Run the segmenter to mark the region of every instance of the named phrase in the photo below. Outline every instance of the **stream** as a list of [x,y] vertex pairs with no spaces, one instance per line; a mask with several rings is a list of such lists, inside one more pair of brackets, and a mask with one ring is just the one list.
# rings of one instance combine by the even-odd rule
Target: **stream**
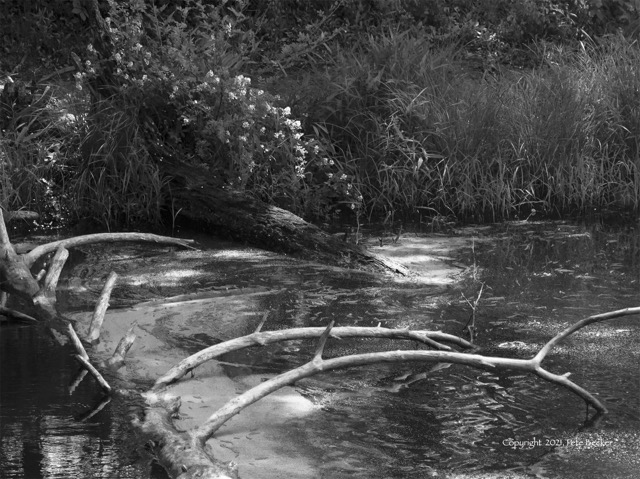
[[[73,250],[57,292],[60,309],[73,316],[90,312],[110,269],[120,274],[109,308],[120,314],[124,325],[140,319],[141,338],[130,354],[144,364],[143,353],[159,347],[170,361],[224,340],[252,332],[266,314],[265,331],[302,326],[349,325],[438,330],[462,336],[481,286],[483,290],[476,307],[476,342],[484,355],[529,358],[560,330],[589,315],[640,305],[640,225],[583,224],[564,222],[519,222],[490,226],[457,228],[446,236],[432,233],[404,233],[398,241],[370,239],[371,249],[410,266],[423,265],[421,275],[404,280],[298,261],[281,255],[196,236],[198,251],[151,245],[93,245]],[[610,411],[596,427],[584,427],[587,411],[583,401],[571,393],[531,375],[483,371],[453,364],[387,364],[337,371],[302,380],[286,397],[305,410],[282,421],[266,416],[273,449],[248,461],[235,441],[237,426],[221,436],[230,458],[238,461],[243,479],[270,477],[269,467],[286,466],[286,456],[300,455],[309,469],[273,472],[273,477],[372,478],[600,478],[635,478],[640,465],[640,318],[631,316],[592,325],[569,337],[549,354],[542,365],[554,373],[571,372],[571,380],[593,393]],[[0,326],[0,476],[4,478],[167,478],[135,435],[130,419],[141,410],[135,400],[116,396],[93,416],[89,411],[102,400],[99,388],[87,378],[70,393],[69,387],[78,371],[70,346],[61,346],[42,328],[3,322]],[[237,352],[221,357],[223,374],[235,384],[266,378],[302,364],[313,356],[316,344],[306,341],[295,341]],[[329,340],[324,357],[365,352],[415,348],[411,343],[394,340]],[[208,311],[180,320],[184,296],[169,305],[164,298],[196,293],[210,301]],[[132,366],[122,372],[127,389],[141,391],[152,385],[152,379]],[[135,309],[143,301],[165,314],[145,324],[147,310]]]

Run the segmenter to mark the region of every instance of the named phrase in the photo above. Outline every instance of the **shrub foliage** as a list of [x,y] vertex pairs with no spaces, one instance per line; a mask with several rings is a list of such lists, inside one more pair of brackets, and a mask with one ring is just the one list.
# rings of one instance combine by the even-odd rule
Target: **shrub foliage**
[[[312,219],[329,219],[340,210],[370,217],[437,215],[494,220],[540,211],[550,214],[586,211],[595,207],[638,208],[640,197],[638,137],[640,112],[640,55],[637,43],[639,0],[481,0],[335,0],[194,0],[168,1],[60,0],[55,2],[0,0],[2,37],[9,47],[0,68],[5,78],[0,105],[1,202],[6,209],[35,208],[78,218],[90,217],[112,228],[156,225],[177,214],[157,165],[175,158],[206,169],[221,188],[234,188]],[[37,50],[38,60],[22,55]]]

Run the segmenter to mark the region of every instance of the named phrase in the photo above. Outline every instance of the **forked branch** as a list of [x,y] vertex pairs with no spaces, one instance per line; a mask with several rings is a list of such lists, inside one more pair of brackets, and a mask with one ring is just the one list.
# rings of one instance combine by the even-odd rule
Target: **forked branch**
[[[208,347],[183,360],[164,375],[157,379],[152,390],[156,391],[178,380],[196,367],[208,361],[230,352],[254,346],[264,346],[268,344],[290,340],[319,338],[327,328],[317,327],[295,328],[277,331],[257,332]],[[338,339],[343,338],[376,338],[413,340],[430,346],[440,350],[451,351],[451,347],[442,344],[443,341],[465,348],[473,348],[472,344],[459,337],[437,331],[413,331],[405,329],[392,329],[380,327],[335,327],[330,330],[330,337]]]
[[591,323],[640,313],[640,306],[592,316],[584,319],[561,332],[548,342],[536,356],[530,359],[516,359],[443,351],[399,351],[351,355],[325,360],[321,356],[325,341],[330,336],[331,324],[324,332],[316,353],[311,361],[303,365],[264,382],[229,401],[217,411],[203,424],[189,433],[193,439],[203,445],[211,438],[220,427],[243,409],[282,387],[292,384],[301,379],[323,372],[384,362],[388,363],[413,361],[428,362],[443,362],[461,364],[482,369],[514,370],[533,373],[541,378],[569,389],[595,408],[600,413],[607,413],[606,407],[590,393],[568,379],[569,373],[558,375],[550,372],[541,367],[541,362],[553,346],[574,332]]

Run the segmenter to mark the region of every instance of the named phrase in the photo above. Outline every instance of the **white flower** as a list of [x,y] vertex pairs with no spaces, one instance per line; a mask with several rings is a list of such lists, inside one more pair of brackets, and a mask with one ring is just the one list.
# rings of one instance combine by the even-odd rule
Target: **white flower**
[[242,127],[246,129],[248,129],[250,125],[249,122],[246,121],[242,123]]

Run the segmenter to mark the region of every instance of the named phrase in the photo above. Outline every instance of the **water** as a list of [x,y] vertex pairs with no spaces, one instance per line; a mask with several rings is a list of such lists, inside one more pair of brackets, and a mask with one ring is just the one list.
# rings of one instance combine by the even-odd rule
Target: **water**
[[[640,464],[640,337],[639,318],[627,317],[589,326],[574,335],[551,352],[543,365],[555,373],[572,372],[571,379],[601,399],[611,412],[595,428],[583,428],[587,413],[584,402],[572,393],[530,375],[508,372],[487,372],[456,365],[411,364],[385,365],[332,372],[299,383],[298,390],[321,407],[317,413],[281,426],[293,441],[298,441],[315,460],[323,478],[524,477],[636,477]],[[459,230],[459,234],[476,239],[455,258],[467,268],[461,282],[445,287],[393,283],[362,273],[347,273],[283,259],[257,260],[231,256],[208,258],[206,250],[197,260],[200,276],[182,288],[268,287],[274,290],[261,305],[270,313],[266,329],[326,325],[332,318],[340,325],[410,327],[462,334],[471,312],[462,295],[472,301],[485,283],[476,314],[477,342],[485,355],[529,358],[559,330],[588,315],[640,304],[640,233],[637,225],[510,224],[492,228]],[[7,477],[150,477],[158,474],[131,435],[126,405],[114,400],[88,421],[77,420],[101,398],[89,381],[69,396],[68,387],[77,368],[69,353],[33,328],[5,325],[0,331],[2,362],[0,471]],[[292,342],[226,356],[225,361],[248,364],[248,368],[227,367],[229,375],[282,371],[298,365],[313,355],[313,344]],[[88,287],[83,296],[61,295],[68,310],[92,304],[107,271],[97,263],[90,248],[69,265],[76,278],[69,279],[66,287],[80,281]],[[108,264],[124,275],[143,268],[167,268],[167,249],[115,248],[98,252],[112,260]],[[325,356],[414,347],[404,341],[329,341]],[[146,290],[117,286],[112,306],[132,304],[142,297],[161,297],[179,293],[175,286],[154,279]],[[212,333],[180,338],[195,348],[211,341]],[[417,380],[403,387],[402,378],[408,376]],[[180,252],[175,260],[184,265],[188,262]]]
[[143,463],[139,448],[130,434],[130,424],[125,405],[115,397],[97,414],[90,416],[94,408],[102,403],[104,399],[91,379],[85,379],[71,394],[69,389],[79,368],[68,347],[62,347],[41,327],[14,325],[3,325],[0,329],[0,476],[4,478],[19,478],[24,479],[81,477],[107,479],[149,477],[149,467]]

